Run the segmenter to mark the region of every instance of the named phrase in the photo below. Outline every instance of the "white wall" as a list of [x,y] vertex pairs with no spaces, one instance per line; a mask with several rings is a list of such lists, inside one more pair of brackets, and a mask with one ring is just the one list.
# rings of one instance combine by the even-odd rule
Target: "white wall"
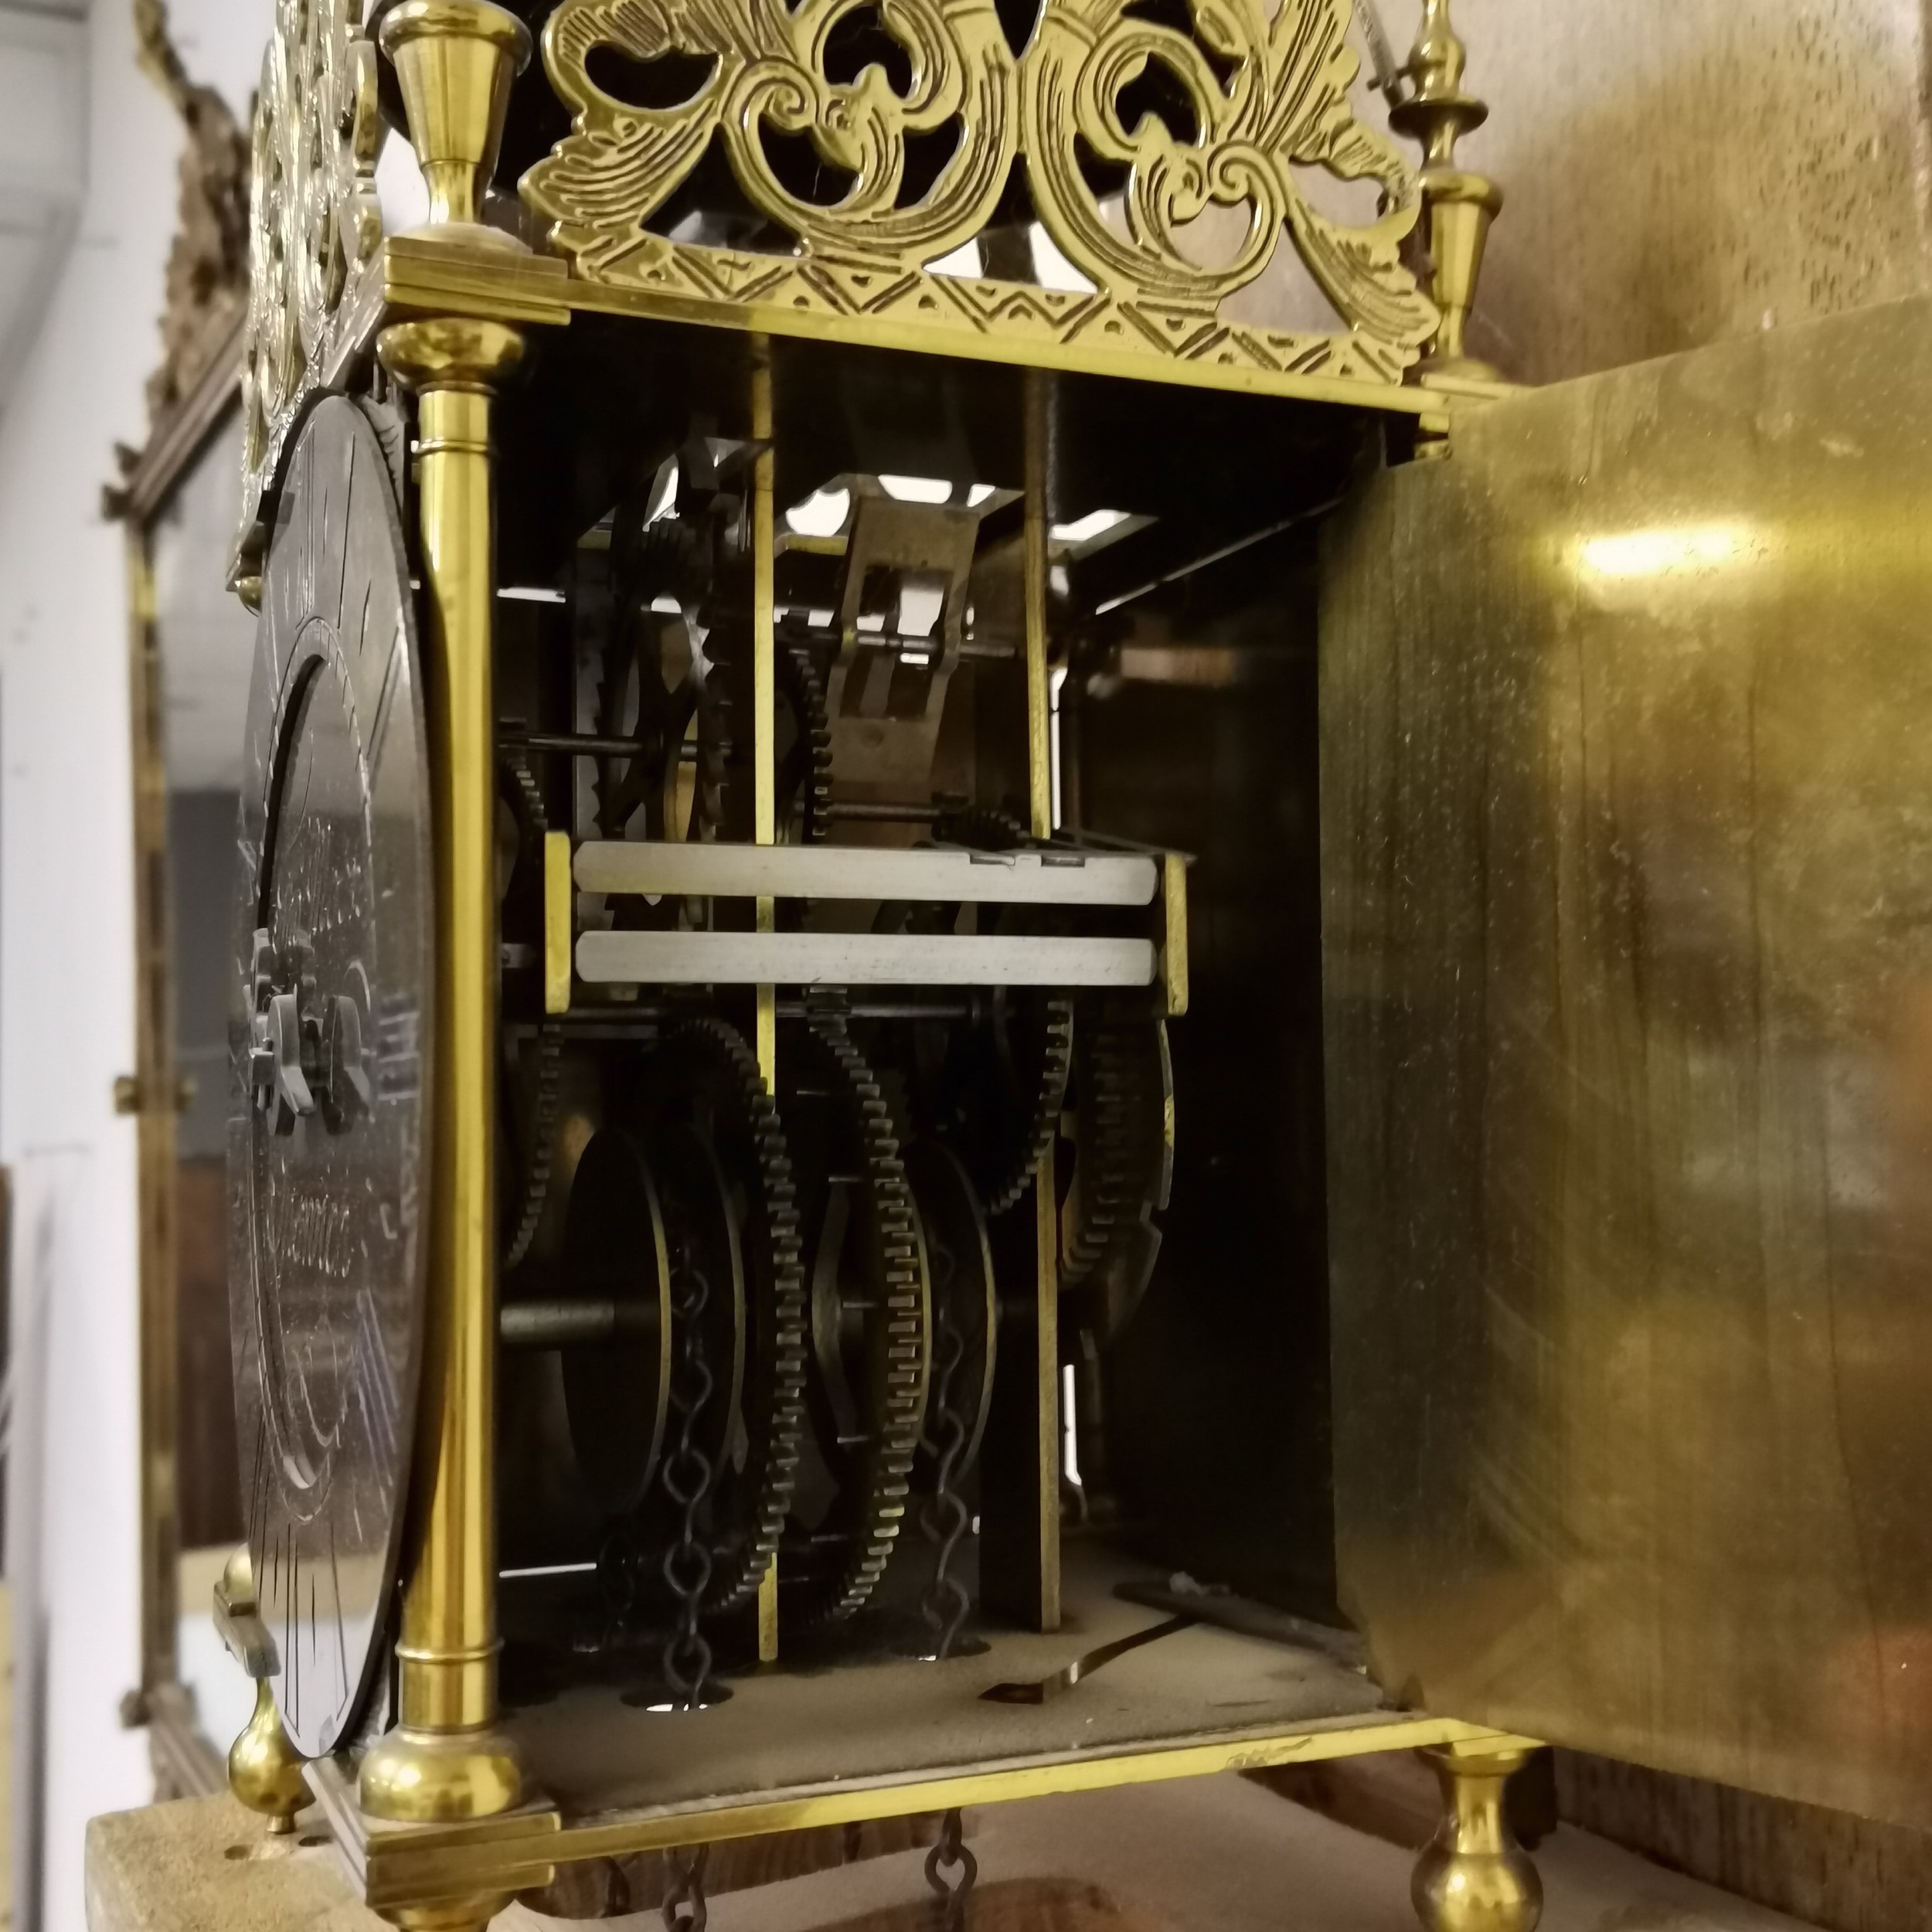
[[[175,219],[179,124],[134,64],[130,0],[98,0],[90,19],[88,189],[77,237],[0,425],[0,1155],[15,1172],[14,1307],[19,1377],[7,1556],[16,1590],[22,1788],[31,1811],[36,1729],[44,1757],[38,1849],[16,1838],[21,1927],[83,1932],[83,1828],[90,1815],[148,1798],[145,1733],[121,1729],[117,1706],[138,1677],[136,1236],[134,1126],[112,1112],[111,1083],[133,1059],[132,902],[123,533],[100,519],[100,486],[113,477],[112,444],[145,440],[142,383],[157,361],[165,262]],[[243,111],[270,20],[263,0],[176,0],[177,39],[196,77],[214,80]]]

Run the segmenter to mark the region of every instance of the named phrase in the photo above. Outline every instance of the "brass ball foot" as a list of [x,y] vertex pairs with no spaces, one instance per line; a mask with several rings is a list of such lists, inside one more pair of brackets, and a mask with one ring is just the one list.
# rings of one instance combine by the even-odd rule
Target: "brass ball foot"
[[1529,1753],[1523,1747],[1485,1750],[1454,1746],[1424,1752],[1436,1770],[1445,1803],[1445,1817],[1415,1867],[1411,1889],[1415,1909],[1427,1932],[1535,1932],[1543,1906],[1542,1883],[1533,1863],[1511,1832],[1503,1807],[1508,1778],[1526,1762]]
[[286,1737],[268,1679],[258,1679],[255,1709],[250,1723],[232,1745],[226,1762],[230,1791],[242,1804],[267,1818],[270,1833],[279,1835],[292,1832],[296,1814],[311,1801],[300,1757]]
[[523,1780],[521,1767],[509,1740],[494,1730],[431,1732],[399,1726],[385,1735],[363,1757],[359,1777],[359,1801],[365,1815],[395,1823],[451,1823],[492,1816],[514,1808],[522,1799]]

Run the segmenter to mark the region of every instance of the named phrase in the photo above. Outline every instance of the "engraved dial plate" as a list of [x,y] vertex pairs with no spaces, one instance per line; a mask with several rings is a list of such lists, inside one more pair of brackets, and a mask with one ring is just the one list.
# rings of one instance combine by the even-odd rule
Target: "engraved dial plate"
[[230,1003],[230,1279],[237,1417],[249,1534],[261,1614],[276,1648],[276,1696],[289,1737],[305,1757],[322,1754],[346,1739],[379,1665],[385,1609],[393,1592],[413,1420],[423,1289],[433,893],[424,734],[407,563],[392,478],[372,423],[355,403],[331,397],[313,410],[293,451],[269,552],[251,691],[240,825],[240,860]]

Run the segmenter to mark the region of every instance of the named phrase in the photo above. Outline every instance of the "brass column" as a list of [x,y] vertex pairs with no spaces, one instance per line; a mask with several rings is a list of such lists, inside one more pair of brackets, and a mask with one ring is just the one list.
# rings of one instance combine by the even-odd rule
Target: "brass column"
[[[512,1809],[522,1798],[522,1774],[509,1743],[496,1731],[495,1524],[493,1447],[496,1310],[495,1175],[498,912],[495,878],[495,713],[492,692],[493,564],[491,435],[492,395],[522,358],[522,335],[498,321],[446,316],[392,325],[377,344],[383,366],[419,397],[417,448],[437,879],[437,992],[428,1306],[399,1660],[399,1724],[363,1760],[360,1802],[370,1815],[403,1822],[458,1821]],[[486,0],[406,0],[384,18],[382,43],[397,66],[417,152],[432,189],[433,220],[422,237],[515,249],[518,244],[474,224],[480,190],[493,167],[510,80],[531,51],[522,22]],[[437,1908],[437,1925],[481,1925],[501,1901],[480,1898]]]
[[[762,447],[753,458],[750,506],[753,599],[753,691],[754,842],[764,846],[776,843],[775,542],[772,346],[768,338],[759,335],[752,338],[750,434]],[[777,1094],[777,1029],[776,986],[761,985],[755,989],[756,1052],[760,1075],[774,1099]],[[777,1559],[774,1554],[760,1580],[757,1600],[757,1652],[761,1665],[777,1662],[780,1643]],[[756,921],[760,933],[775,932],[775,900],[763,896],[756,901]]]
[[[1051,684],[1048,633],[1049,560],[1049,402],[1045,373],[1029,369],[1025,380],[1023,570],[1030,828],[1034,839],[1045,842],[1054,835]],[[1035,1180],[1036,1439],[1039,1493],[1037,1628],[1056,1631],[1061,1621],[1060,1498],[1063,1460],[1060,1418],[1058,1304],[1059,1209],[1055,1151],[1050,1142],[1036,1168]]]

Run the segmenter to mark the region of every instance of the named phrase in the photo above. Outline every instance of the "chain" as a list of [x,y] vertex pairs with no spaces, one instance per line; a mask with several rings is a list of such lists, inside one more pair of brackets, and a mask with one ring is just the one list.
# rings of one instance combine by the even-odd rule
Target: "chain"
[[660,1909],[666,1932],[705,1932],[709,1914],[703,1883],[710,1847],[707,1845],[665,1853],[665,1884]]
[[964,1932],[970,1896],[978,1875],[978,1860],[964,1843],[962,1812],[956,1808],[944,1814],[939,1834],[925,1860],[923,1872],[932,1893],[934,1932]]
[[607,1651],[615,1648],[631,1628],[640,1596],[645,1560],[628,1526],[621,1523],[610,1528],[600,1549],[597,1560],[597,1580],[607,1614],[600,1648]]
[[949,1570],[957,1549],[971,1522],[968,1504],[953,1487],[954,1475],[968,1438],[966,1425],[953,1400],[954,1385],[964,1355],[965,1342],[957,1325],[952,1285],[957,1270],[957,1256],[929,1230],[928,1250],[933,1280],[932,1307],[938,1312],[934,1349],[934,1404],[940,1427],[935,1489],[922,1507],[920,1532],[937,1551],[933,1577],[923,1598],[921,1611],[933,1634],[934,1659],[943,1662],[951,1655],[971,1605],[968,1592]]
[[689,1710],[701,1706],[711,1671],[713,1653],[699,1628],[699,1614],[712,1576],[712,1554],[698,1533],[698,1516],[713,1481],[713,1464],[695,1440],[699,1420],[713,1390],[714,1379],[705,1358],[702,1319],[709,1297],[709,1284],[702,1270],[692,1265],[682,1245],[675,1274],[672,1308],[679,1340],[679,1358],[670,1401],[679,1425],[677,1441],[663,1468],[664,1491],[683,1514],[678,1539],[665,1550],[662,1562],[663,1580],[678,1601],[677,1623],[663,1653],[662,1670],[674,1709]]

